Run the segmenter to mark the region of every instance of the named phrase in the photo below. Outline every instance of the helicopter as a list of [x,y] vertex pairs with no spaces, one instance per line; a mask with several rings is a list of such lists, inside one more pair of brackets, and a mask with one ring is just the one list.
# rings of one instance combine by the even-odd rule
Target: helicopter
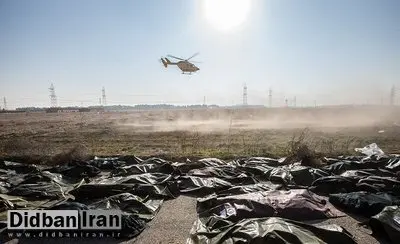
[[182,74],[187,74],[191,75],[194,72],[198,72],[196,71],[200,70],[197,66],[192,63],[196,63],[194,62],[190,62],[188,61],[199,54],[200,53],[193,54],[190,58],[184,59],[170,55],[167,55],[168,57],[176,59],[181,61],[175,62],[171,62],[168,58],[164,57],[166,58],[161,57],[161,61],[163,64],[166,69],[168,65],[177,65],[180,69],[182,72]]

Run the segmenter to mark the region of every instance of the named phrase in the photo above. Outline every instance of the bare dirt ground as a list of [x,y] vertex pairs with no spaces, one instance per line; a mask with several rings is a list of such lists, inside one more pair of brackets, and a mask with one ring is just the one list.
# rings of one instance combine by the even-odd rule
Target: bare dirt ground
[[345,107],[343,108],[322,108],[238,109],[234,110],[222,109],[212,109],[177,111],[156,111],[85,113],[40,113],[0,114],[0,157],[34,157],[51,156],[68,152],[75,148],[74,153],[81,155],[108,155],[131,154],[139,156],[159,156],[175,158],[195,157],[208,157],[231,158],[242,156],[286,156],[289,142],[302,135],[302,140],[313,150],[326,155],[347,154],[354,154],[354,147],[362,147],[375,141],[386,153],[400,153],[400,109],[379,107]]

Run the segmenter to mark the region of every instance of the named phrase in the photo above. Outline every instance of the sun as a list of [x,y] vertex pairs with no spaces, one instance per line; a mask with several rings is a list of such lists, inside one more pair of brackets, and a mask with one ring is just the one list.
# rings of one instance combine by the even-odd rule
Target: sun
[[222,31],[229,31],[234,29],[239,26],[246,21],[251,5],[251,0],[203,0],[203,8],[205,16],[208,22],[215,28]]

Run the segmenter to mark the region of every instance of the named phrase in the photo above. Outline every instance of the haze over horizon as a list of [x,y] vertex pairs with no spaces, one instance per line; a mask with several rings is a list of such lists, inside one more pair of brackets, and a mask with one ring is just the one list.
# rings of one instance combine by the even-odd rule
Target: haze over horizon
[[[248,105],[268,105],[268,89],[273,89],[273,106],[283,106],[286,98],[291,99],[296,96],[297,106],[313,106],[315,99],[319,105],[388,103],[391,85],[400,86],[400,1],[393,0],[377,1],[372,0],[336,1],[253,0],[215,1],[176,0],[172,1],[100,1],[4,0],[0,2],[0,97],[7,97],[8,108],[25,107],[48,107],[50,103],[48,87],[54,82],[59,106],[87,106],[98,105],[102,87],[106,89],[108,105],[162,104],[202,104],[205,95],[207,104],[232,105],[241,103],[243,84],[248,84]],[[172,66],[165,69],[158,59],[168,54],[186,58],[197,52],[201,53],[193,60],[203,62],[198,64],[200,71],[192,76],[182,75],[178,67]]]

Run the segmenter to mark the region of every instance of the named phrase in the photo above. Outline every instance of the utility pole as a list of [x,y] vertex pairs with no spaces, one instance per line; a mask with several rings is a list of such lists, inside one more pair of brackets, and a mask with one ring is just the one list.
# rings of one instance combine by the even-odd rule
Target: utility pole
[[272,90],[270,87],[269,92],[269,106],[271,109],[272,105]]
[[51,85],[49,89],[50,93],[51,107],[57,107],[57,98],[55,93],[55,89],[53,83],[51,83]]
[[288,99],[286,97],[285,102],[285,106],[288,107]]
[[205,107],[206,103],[206,96],[204,96],[203,100],[203,104]]
[[243,106],[247,106],[247,94],[248,96],[247,91],[247,86],[248,85],[244,84],[243,93]]
[[294,98],[294,107],[296,107],[296,95]]
[[106,106],[106,98],[105,89],[103,86],[102,91],[102,101],[104,106]]
[[393,85],[390,92],[390,105],[393,106],[394,105],[395,95],[395,86]]
[[101,98],[99,98],[99,105],[101,106],[102,105],[101,100]]
[[3,101],[4,105],[3,109],[6,110],[7,110],[7,104],[6,97],[3,97]]

